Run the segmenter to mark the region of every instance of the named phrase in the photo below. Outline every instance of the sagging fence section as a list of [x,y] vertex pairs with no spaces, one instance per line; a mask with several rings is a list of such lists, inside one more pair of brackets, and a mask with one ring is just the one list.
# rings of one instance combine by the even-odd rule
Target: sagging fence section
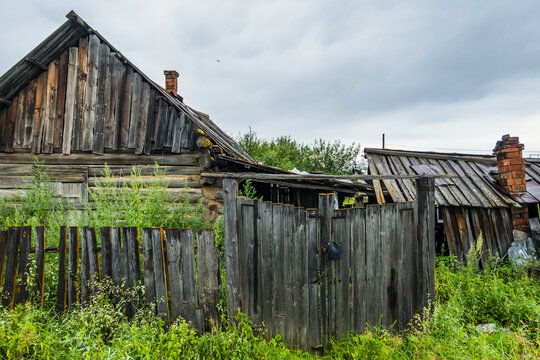
[[[60,312],[70,309],[76,304],[89,304],[100,289],[99,283],[110,283],[113,290],[110,294],[115,302],[124,301],[126,314],[131,317],[138,306],[155,303],[157,314],[168,324],[181,317],[200,331],[204,330],[204,320],[216,324],[219,320],[217,309],[221,288],[219,253],[215,246],[213,230],[202,230],[197,233],[197,246],[194,245],[194,235],[192,229],[177,229],[145,228],[141,229],[142,241],[141,247],[137,227],[105,227],[99,229],[99,248],[95,229],[91,227],[61,227],[57,247],[45,248],[46,236],[44,227],[35,227],[35,246],[32,247],[32,226],[13,227],[0,232],[0,280],[3,284],[2,297],[3,306],[10,307],[27,301],[30,295],[43,305],[45,278],[45,255],[52,253],[57,254],[56,310]],[[28,274],[35,274],[35,286],[29,287]],[[35,269],[30,269],[30,255],[35,252]],[[144,296],[140,284],[144,284]]]
[[281,334],[286,342],[308,349],[326,344],[328,337],[340,338],[351,332],[361,332],[368,326],[395,326],[400,329],[405,328],[415,312],[419,311],[427,304],[428,294],[434,293],[434,220],[433,179],[417,179],[418,201],[400,204],[375,205],[364,208],[336,209],[334,194],[320,194],[318,209],[297,208],[293,206],[237,197],[238,182],[233,178],[224,178],[224,211],[228,307],[231,314],[239,310],[247,313],[256,324],[263,324],[270,335]]

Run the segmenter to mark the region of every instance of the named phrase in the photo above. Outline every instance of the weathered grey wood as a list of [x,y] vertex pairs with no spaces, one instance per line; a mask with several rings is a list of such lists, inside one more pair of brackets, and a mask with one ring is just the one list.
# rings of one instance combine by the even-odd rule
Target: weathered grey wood
[[320,222],[319,212],[315,209],[308,209],[306,223],[306,253],[307,269],[308,273],[307,277],[309,302],[308,307],[308,344],[311,349],[321,344],[320,335],[319,308],[320,303],[318,291],[320,286],[319,267],[321,254],[319,244],[320,228],[319,224]]
[[295,260],[297,265],[298,271],[296,275],[297,290],[296,295],[297,302],[296,306],[297,320],[297,335],[298,343],[305,349],[309,349],[308,334],[309,314],[308,316],[309,300],[308,265],[306,253],[308,252],[307,241],[307,225],[306,218],[307,214],[304,208],[295,208],[296,227],[295,238]]
[[194,246],[193,229],[181,229],[180,233],[182,252],[181,250],[182,262],[183,283],[184,289],[184,297],[185,305],[183,308],[183,316],[185,320],[192,323],[195,328],[197,322],[195,309],[198,307],[197,298],[195,267]]
[[240,306],[239,295],[238,240],[237,228],[238,220],[236,203],[237,201],[238,185],[236,180],[232,179],[223,179],[224,215],[224,234],[225,256],[227,299],[228,312],[229,316],[234,317],[237,313]]
[[27,92],[25,108],[25,112],[23,117],[25,122],[23,132],[24,130],[24,138],[22,147],[25,149],[31,149],[32,146],[33,134],[34,114],[36,110],[36,99],[37,79],[33,79],[28,87],[28,92]]
[[57,88],[58,82],[58,71],[59,61],[55,60],[49,64],[45,100],[45,111],[43,115],[41,126],[42,127],[41,134],[41,153],[53,153],[54,137],[54,126],[56,119],[56,110],[58,90]]
[[103,282],[106,279],[112,279],[112,258],[111,227],[103,227],[99,229],[100,233],[101,253],[101,278]]
[[179,229],[165,229],[168,267],[167,265],[168,273],[168,280],[170,292],[170,320],[172,324],[180,317],[185,315],[183,309],[186,305],[183,304],[184,298],[183,294],[184,286],[182,277],[181,254],[180,233]]
[[397,241],[399,246],[398,263],[398,320],[398,329],[405,329],[413,314],[413,303],[412,299],[415,295],[412,286],[412,274],[415,269],[413,267],[413,249],[412,245],[415,240],[414,208],[412,208],[410,203],[397,204],[398,211],[397,226]]
[[85,104],[82,128],[81,151],[88,151],[92,150],[94,128],[96,120],[96,115],[97,95],[98,91],[97,86],[99,62],[99,54],[100,40],[96,35],[92,34],[89,36],[87,77],[84,100]]
[[86,227],[86,237],[88,254],[88,258],[90,281],[90,289],[93,296],[97,293],[98,289],[97,289],[100,278],[99,263],[98,258],[97,241],[96,237],[95,228],[91,227]]
[[69,48],[69,53],[67,77],[66,93],[63,131],[62,154],[70,154],[71,152],[73,129],[76,113],[77,86],[78,78],[78,48],[74,47]]
[[335,235],[339,234],[335,240],[342,244],[342,258],[336,262],[336,331],[338,338],[342,338],[348,334],[352,329],[351,324],[351,317],[353,312],[351,307],[352,303],[351,278],[351,234],[352,210],[340,210],[335,213],[334,225]]
[[15,131],[15,124],[17,115],[17,111],[19,102],[19,96],[16,96],[13,100],[12,104],[10,105],[7,113],[7,117],[4,122],[4,125],[2,129],[2,145],[0,150],[4,152],[13,152],[14,139]]
[[400,270],[398,266],[399,254],[399,247],[398,238],[396,234],[396,224],[398,216],[396,203],[381,208],[381,226],[384,234],[381,233],[381,238],[383,253],[383,269],[385,269],[383,274],[384,278],[383,293],[383,325],[389,327],[399,320],[398,315],[398,275]]
[[380,271],[381,267],[380,224],[380,207],[373,205],[366,207],[366,282],[367,311],[366,322],[371,326],[378,326],[381,319],[382,292],[381,285],[381,275]]
[[165,135],[164,133],[165,138],[163,146],[167,147],[171,147],[172,148],[175,131],[174,132],[178,116],[178,112],[177,111],[174,107],[170,106],[169,109],[168,114],[167,129]]
[[[330,295],[329,288],[332,284],[329,278],[334,274],[330,272],[330,266],[326,252],[321,258],[320,267],[320,278],[321,282],[320,289],[320,312],[321,334],[321,341],[325,347],[327,344],[330,328],[329,327],[329,305],[330,307],[329,300]],[[333,215],[333,201],[329,201],[329,195],[325,194],[319,194],[319,198],[318,202],[319,206],[320,228],[319,249],[326,249],[328,243],[331,242],[331,219]]]
[[148,113],[146,123],[146,133],[144,139],[144,145],[142,153],[146,155],[150,155],[154,142],[153,138],[155,133],[156,121],[159,115],[159,107],[158,96],[155,90],[151,89],[149,101]]
[[156,131],[155,148],[158,149],[162,149],[164,145],[166,138],[166,134],[168,127],[169,111],[169,107],[165,101],[160,101],[159,120],[159,126],[156,126],[157,132]]
[[58,70],[57,95],[57,100],[55,112],[55,116],[53,132],[53,149],[60,149],[62,146],[62,138],[64,122],[65,109],[65,105],[67,89],[68,61],[68,51],[64,51],[60,57],[59,61]]
[[150,109],[150,84],[144,81],[143,80],[141,88],[141,94],[140,105],[138,110],[139,114],[137,121],[138,121],[136,133],[135,138],[135,154],[142,154],[144,149],[145,141],[147,133],[147,127],[148,117]]
[[[63,226],[60,229],[60,234],[58,246],[58,264],[59,268],[58,275],[57,298],[56,305],[56,311],[60,313],[64,312],[66,310],[67,298],[67,276],[66,259],[67,241],[68,232],[67,227]],[[36,227],[36,254],[37,252],[37,246],[38,241],[39,237],[40,239],[42,228],[44,233],[44,228],[42,227],[38,231],[38,227]],[[43,286],[42,288],[37,290],[41,290],[41,294],[43,294]]]
[[183,149],[190,149],[193,147],[194,139],[196,135],[193,129],[193,123],[190,119],[186,117],[184,112],[180,112],[180,125],[182,130],[181,134],[181,138],[180,145]]
[[[169,187],[175,188],[182,187],[197,188],[202,186],[203,180],[198,176],[187,176],[190,175],[199,175],[201,172],[201,168],[193,166],[172,166],[164,165],[159,167],[166,172],[167,176],[172,175],[185,175],[169,179]],[[132,167],[124,165],[108,165],[111,175],[120,176],[131,174]],[[105,166],[93,165],[88,165],[88,174],[90,177],[102,177],[105,170]],[[155,165],[147,165],[143,164],[137,166],[143,176],[153,175],[155,172]],[[118,183],[125,180],[119,178],[116,183]],[[88,178],[90,182],[92,178]],[[2,167],[0,164],[0,171]]]
[[265,325],[270,334],[273,334],[272,307],[273,270],[273,264],[274,260],[273,255],[272,230],[273,223],[272,222],[272,204],[269,202],[262,202],[259,204],[258,215],[259,220],[258,227],[259,234],[258,239],[259,239],[260,267],[260,287],[261,291],[259,295],[260,299],[261,313],[262,314],[261,319]]
[[100,155],[104,154],[105,144],[105,124],[107,120],[110,92],[110,71],[109,61],[110,57],[109,48],[106,44],[99,44],[99,62],[97,81],[97,90],[95,110],[95,122],[92,141],[92,153]]
[[120,299],[117,294],[122,287],[126,275],[123,271],[122,258],[121,231],[119,227],[112,227],[110,231],[111,241],[111,260],[112,280],[115,287],[115,302],[117,303]]
[[239,209],[240,225],[238,249],[239,249],[240,279],[240,289],[241,299],[243,300],[242,311],[252,317],[255,317],[254,304],[254,238],[254,220],[254,207],[253,200],[248,200],[244,198],[238,198]]
[[134,72],[132,67],[128,66],[126,70],[125,79],[123,90],[123,97],[122,108],[121,123],[119,139],[119,144],[117,149],[124,147],[128,147],[131,113],[131,108],[132,96],[134,88]]
[[351,329],[355,330],[359,333],[363,333],[366,327],[366,318],[367,310],[366,306],[368,299],[366,299],[366,212],[366,208],[356,208],[352,210],[351,217],[351,270],[352,292],[352,320]]
[[152,239],[153,265],[155,278],[157,309],[158,316],[163,319],[167,323],[169,323],[169,315],[168,302],[165,273],[164,268],[163,243],[162,230],[158,228],[152,228]]
[[18,266],[16,287],[15,294],[15,299],[14,304],[20,304],[26,302],[28,298],[29,293],[27,288],[27,284],[29,272],[29,254],[31,246],[31,232],[32,230],[30,226],[24,226],[20,228],[19,233],[20,240],[19,241],[19,253]]
[[83,227],[79,232],[81,249],[80,274],[80,300],[81,304],[88,304],[90,297],[90,271],[89,248],[89,242],[87,239],[88,234],[87,227]]
[[110,149],[110,148],[118,150],[121,148],[121,142],[122,116],[123,104],[124,88],[126,73],[126,68],[122,62],[116,58],[115,54],[110,53],[111,81],[111,87],[108,113],[106,125],[105,142],[105,148]]
[[140,274],[140,268],[139,245],[138,236],[136,227],[127,227],[123,229],[123,230],[126,235],[127,245],[127,271],[128,287],[134,293],[134,297],[130,304],[131,309],[130,310],[131,314],[134,314],[139,304],[137,287],[141,279]]
[[273,280],[272,302],[273,306],[272,312],[274,319],[274,334],[280,334],[284,337],[285,329],[285,307],[283,295],[285,284],[285,274],[283,266],[284,248],[284,226],[283,219],[284,221],[283,206],[280,204],[274,204],[272,207],[272,226],[273,258],[274,275]]
[[130,118],[129,129],[129,134],[127,147],[133,150],[136,146],[136,142],[138,130],[139,121],[142,84],[141,76],[137,73],[133,73],[133,86],[131,96]]
[[86,86],[88,74],[88,49],[89,45],[88,38],[81,38],[79,42],[78,53],[77,85],[76,96],[76,110],[73,123],[72,138],[72,150],[81,150],[82,136],[86,102],[85,103],[86,93]]
[[13,307],[17,274],[17,267],[19,248],[20,241],[19,232],[19,228],[15,227],[9,227],[7,234],[7,253],[6,264],[2,297],[2,305],[9,308]]
[[41,143],[42,123],[45,111],[46,97],[46,89],[48,72],[44,72],[38,77],[36,85],[36,95],[35,110],[33,119],[32,148],[32,153],[36,154],[37,153],[41,152]]
[[[35,226],[35,255],[36,265],[35,282],[37,298],[40,304],[40,308],[43,308],[44,292],[45,270],[45,228],[42,226]],[[59,264],[63,262],[63,268],[59,268],[58,279],[58,286],[63,286],[63,294],[57,294],[57,302],[61,300],[65,307],[65,292],[66,288],[65,267],[65,249],[66,227],[61,225],[60,229],[59,252]],[[61,247],[63,244],[63,250]]]
[[79,259],[79,229],[76,227],[69,227],[68,239],[69,241],[69,258],[68,279],[67,300],[67,304],[70,309],[77,303],[78,297],[78,281]]
[[5,230],[0,230],[0,284],[2,284],[4,279],[4,266],[6,261],[7,245],[8,240],[7,237],[7,231]]
[[296,267],[295,268],[296,261],[294,254],[294,228],[295,224],[294,213],[294,207],[291,205],[283,205],[283,221],[282,225],[284,229],[283,238],[283,255],[284,287],[282,294],[282,302],[284,306],[285,327],[284,340],[290,343],[293,343],[295,339],[296,328],[295,317],[295,302],[293,289]]
[[148,305],[155,301],[156,296],[155,287],[155,280],[153,268],[152,229],[150,228],[142,228],[143,248],[143,271],[145,291],[145,298]]
[[420,258],[422,262],[421,271],[422,277],[418,278],[422,280],[424,300],[422,307],[426,306],[431,300],[431,304],[434,298],[434,283],[435,251],[435,218],[434,179],[430,178],[422,178],[417,180],[417,190],[418,224],[418,237],[419,235],[418,252],[421,248]]
[[175,121],[174,135],[173,139],[172,150],[173,153],[180,153],[182,148],[189,148],[187,140],[188,137],[191,132],[189,130],[186,124],[187,120],[186,120],[184,112],[181,111],[178,115]]
[[22,149],[23,140],[24,134],[23,136],[24,118],[23,120],[24,112],[24,106],[26,101],[27,87],[26,89],[21,90],[17,99],[16,109],[16,113],[14,123],[13,149]]
[[202,309],[204,314],[204,318],[210,329],[215,330],[219,329],[220,321],[220,317],[218,311],[218,306],[221,290],[220,255],[215,243],[214,234],[212,230],[201,230],[197,232],[197,241],[198,245],[197,250],[198,281],[199,291],[199,304]]

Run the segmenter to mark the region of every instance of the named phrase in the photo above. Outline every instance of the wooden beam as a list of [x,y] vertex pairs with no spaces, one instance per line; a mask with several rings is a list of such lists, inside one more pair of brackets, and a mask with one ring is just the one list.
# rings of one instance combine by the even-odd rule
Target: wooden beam
[[[60,154],[43,154],[37,155],[38,159],[48,165],[100,165],[106,163],[110,165],[123,165],[144,164],[153,165],[156,163],[160,165],[196,165],[199,153],[187,153],[177,154],[170,156],[154,155],[148,156],[123,153],[115,154],[96,155],[88,153],[73,153],[68,156]],[[6,164],[34,164],[34,156],[29,153],[7,153],[2,155],[0,162]]]
[[10,106],[11,105],[11,101],[8,100],[3,98],[0,98],[0,105],[6,106]]
[[365,154],[370,154],[368,153],[394,156],[413,157],[446,160],[458,160],[479,162],[488,163],[496,163],[496,157],[488,155],[460,154],[450,154],[431,152],[419,152],[403,150],[378,149],[372,148],[367,148],[363,150]]
[[48,67],[36,60],[28,57],[25,57],[24,59],[25,61],[30,63],[34,65],[44,71],[45,71],[49,68]]
[[201,177],[222,178],[244,179],[259,180],[372,180],[395,179],[409,179],[432,178],[432,179],[439,178],[454,178],[458,176],[453,174],[449,175],[443,174],[415,175],[338,175],[316,174],[309,174],[305,175],[297,174],[272,174],[250,173],[202,173]]

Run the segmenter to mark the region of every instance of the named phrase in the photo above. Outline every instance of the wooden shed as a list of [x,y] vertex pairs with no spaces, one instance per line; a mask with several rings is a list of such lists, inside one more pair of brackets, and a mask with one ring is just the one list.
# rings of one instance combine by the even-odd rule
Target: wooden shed
[[[408,151],[400,150],[366,148],[365,153],[369,166],[369,173],[377,175],[398,175],[441,174],[456,175],[450,179],[437,179],[435,183],[435,197],[437,213],[436,240],[439,252],[448,252],[455,255],[460,259],[464,258],[474,242],[482,232],[483,237],[484,261],[487,257],[487,253],[505,255],[513,240],[513,229],[526,230],[523,226],[523,211],[537,217],[536,205],[540,198],[539,184],[540,176],[540,162],[523,159],[519,149],[519,157],[524,168],[523,174],[513,174],[522,177],[527,186],[524,192],[512,193],[505,184],[504,179],[510,176],[503,165],[497,166],[506,159],[498,159],[498,154],[492,155]],[[378,203],[395,202],[404,202],[414,200],[415,196],[413,181],[404,179],[394,180],[374,180],[373,184]],[[529,210],[528,204],[534,204]]]
[[[45,169],[53,182],[57,196],[68,198],[75,207],[81,208],[88,197],[88,193],[100,178],[107,163],[113,174],[120,177],[119,184],[128,180],[132,165],[137,165],[143,177],[152,175],[156,163],[166,170],[170,191],[180,201],[187,197],[191,202],[203,201],[211,212],[218,212],[222,203],[220,179],[200,176],[204,172],[251,172],[277,174],[288,173],[284,170],[258,164],[205,114],[188,106],[177,92],[177,71],[171,70],[165,71],[166,80],[165,89],[152,81],[99,33],[74,13],[70,12],[65,23],[0,78],[0,196],[7,198],[20,194],[24,180],[28,179],[36,155],[45,165]],[[267,198],[273,197],[283,202],[310,204],[318,192],[336,191],[342,194],[352,194],[370,187],[364,184],[341,184],[337,181],[298,181],[257,185]],[[300,201],[303,197],[312,200]]]

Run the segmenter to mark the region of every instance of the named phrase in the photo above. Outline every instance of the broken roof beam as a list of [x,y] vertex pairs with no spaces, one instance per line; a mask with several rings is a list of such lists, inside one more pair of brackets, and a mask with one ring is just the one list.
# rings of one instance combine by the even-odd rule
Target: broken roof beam
[[354,180],[374,180],[397,179],[402,179],[439,178],[453,178],[457,177],[456,175],[440,174],[418,175],[338,175],[316,174],[309,174],[305,175],[297,174],[272,174],[250,173],[202,173],[201,177],[220,178],[251,179],[252,180],[337,180],[341,179]]

